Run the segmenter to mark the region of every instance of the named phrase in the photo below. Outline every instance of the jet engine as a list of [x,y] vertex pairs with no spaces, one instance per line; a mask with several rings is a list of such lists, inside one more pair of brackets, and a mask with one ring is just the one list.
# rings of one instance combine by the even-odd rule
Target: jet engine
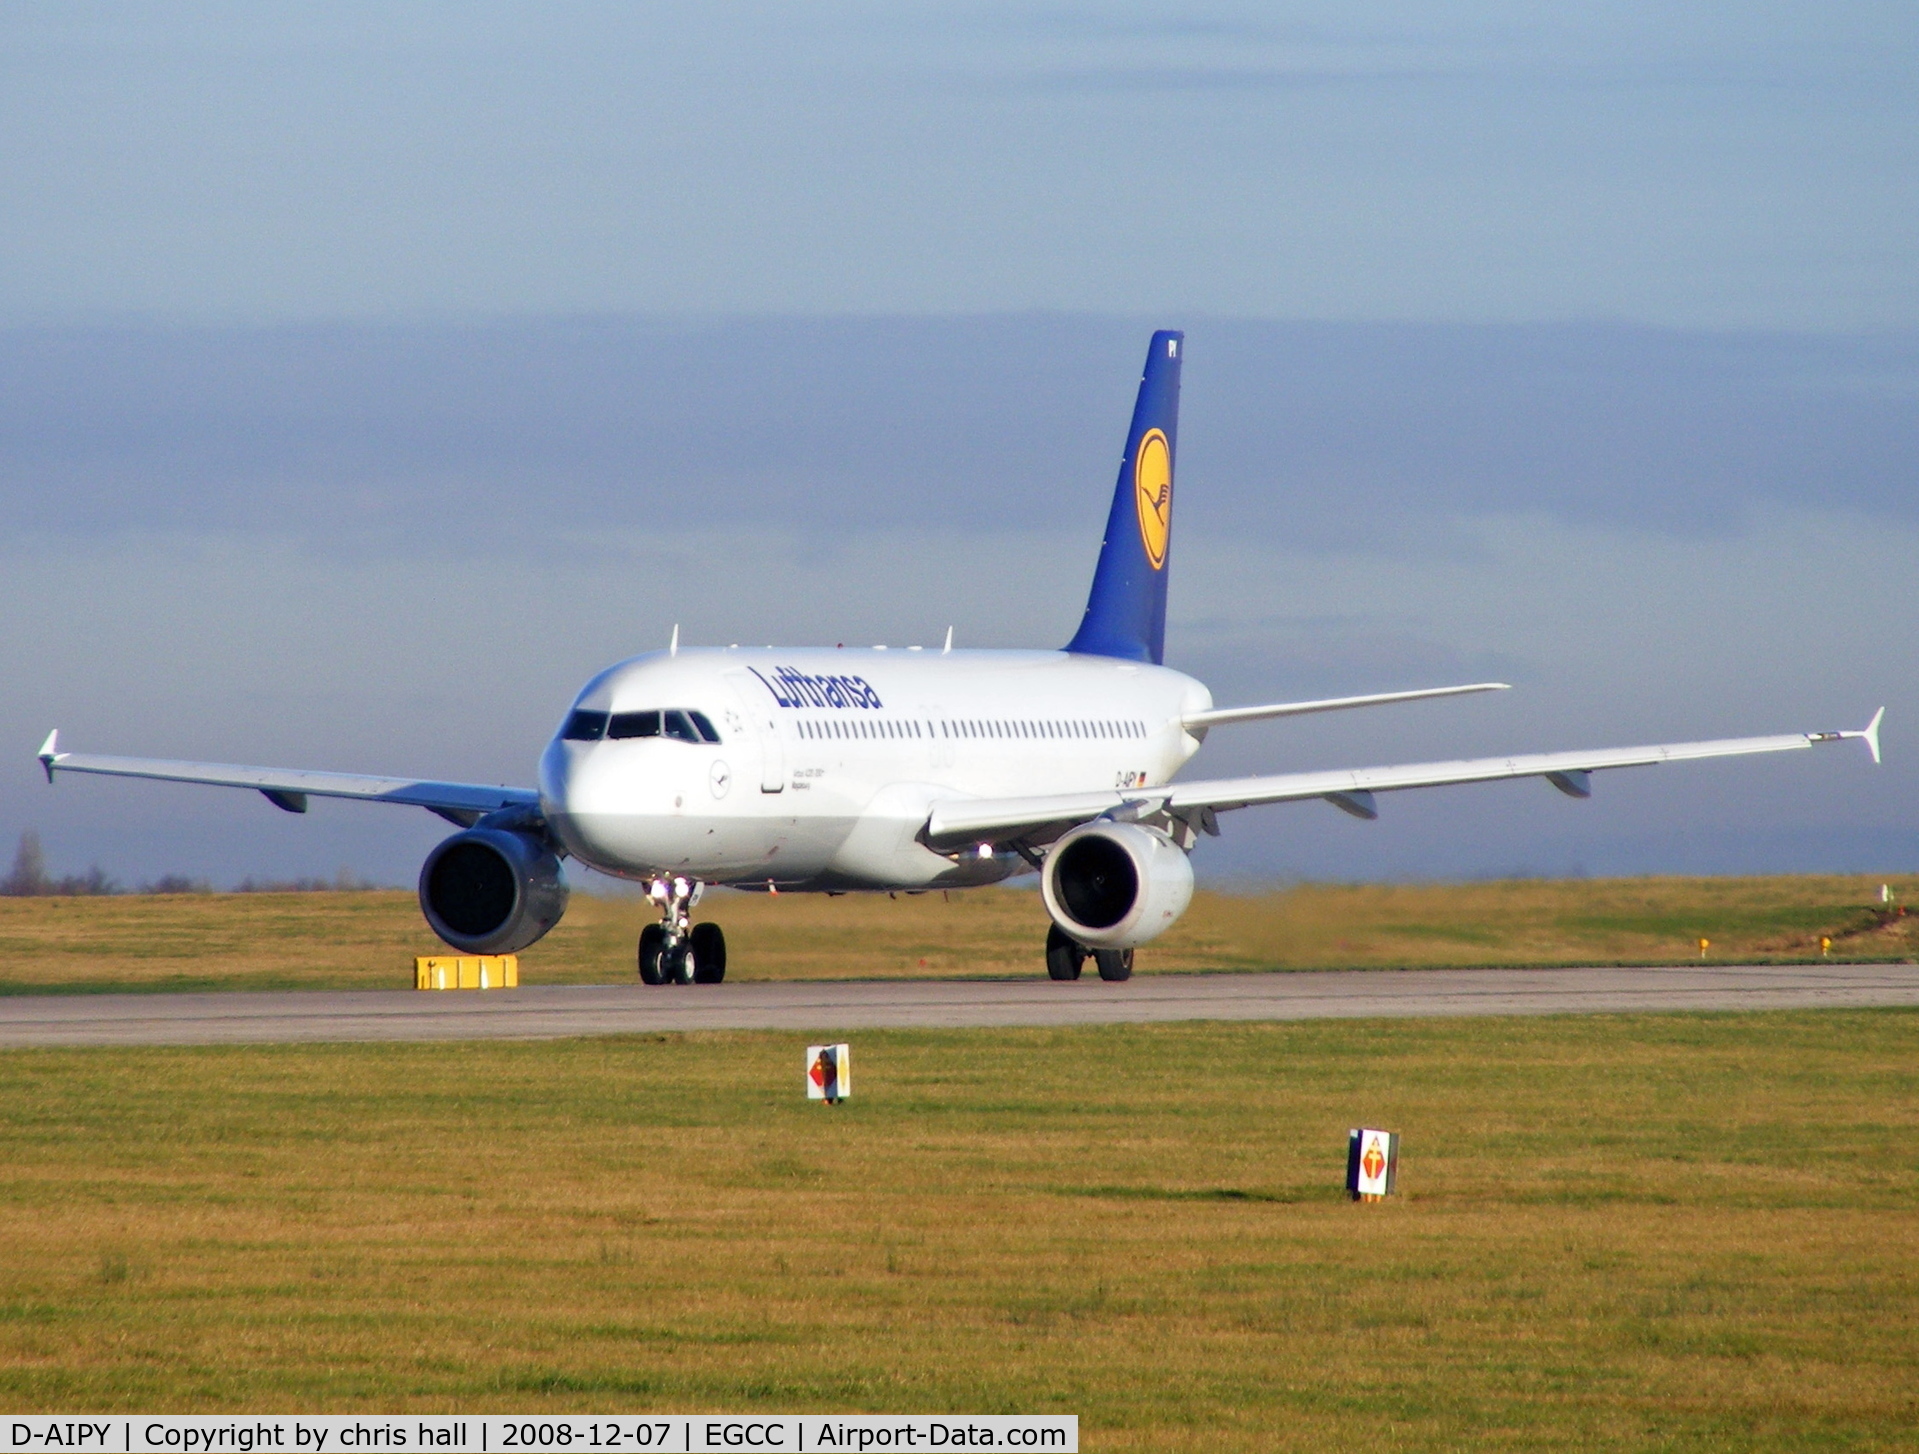
[[1062,931],[1088,949],[1130,949],[1157,937],[1185,911],[1193,892],[1193,875],[1187,855],[1163,833],[1133,823],[1102,821],[1075,828],[1059,839],[1047,856],[1042,875],[1042,894],[1049,914]]
[[475,827],[444,840],[427,857],[419,879],[419,900],[428,925],[450,946],[470,954],[514,953],[535,943],[560,921],[569,899],[558,858],[539,837],[507,829]]

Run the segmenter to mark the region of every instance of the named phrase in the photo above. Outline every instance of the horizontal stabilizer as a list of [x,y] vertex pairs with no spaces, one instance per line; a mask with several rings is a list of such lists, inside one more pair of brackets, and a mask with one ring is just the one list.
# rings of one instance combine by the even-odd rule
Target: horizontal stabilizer
[[1448,687],[1254,706],[1215,709],[1184,715],[1181,723],[1189,730],[1236,723],[1487,692],[1509,690],[1509,683],[1491,682]]

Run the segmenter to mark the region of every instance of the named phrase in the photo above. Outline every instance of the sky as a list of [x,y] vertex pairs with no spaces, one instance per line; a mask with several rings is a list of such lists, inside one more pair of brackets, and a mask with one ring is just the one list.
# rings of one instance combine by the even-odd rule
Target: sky
[[862,642],[1057,645],[1078,621],[1147,333],[1188,330],[1168,655],[1227,703],[1504,678],[1498,696],[1216,731],[1195,766],[1211,774],[1858,725],[1888,704],[1885,767],[1849,750],[1607,776],[1587,804],[1532,783],[1395,796],[1371,825],[1314,804],[1238,813],[1196,862],[1210,880],[1910,869],[1919,861],[1919,771],[1902,760],[1919,708],[1912,637],[1919,538],[1919,13],[1908,5],[1596,6],[1559,17],[1521,6],[895,6],[8,6],[0,30],[0,743],[0,849],[33,826],[57,872],[291,877],[341,868],[402,884],[445,827],[429,815],[324,803],[296,819],[245,793],[40,777],[31,752],[52,725],[77,749],[523,782],[573,690],[600,665],[665,641]]

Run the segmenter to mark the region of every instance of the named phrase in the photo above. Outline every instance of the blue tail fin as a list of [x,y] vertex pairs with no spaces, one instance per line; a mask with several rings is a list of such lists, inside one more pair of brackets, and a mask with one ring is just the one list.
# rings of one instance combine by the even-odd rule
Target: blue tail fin
[[1152,337],[1087,608],[1081,626],[1066,651],[1162,663],[1179,390],[1183,332],[1161,330]]

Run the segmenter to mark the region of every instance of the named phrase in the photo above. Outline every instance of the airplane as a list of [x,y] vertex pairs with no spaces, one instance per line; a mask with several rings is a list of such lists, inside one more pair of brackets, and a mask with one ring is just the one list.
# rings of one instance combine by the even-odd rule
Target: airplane
[[639,935],[636,971],[646,985],[720,983],[727,967],[724,932],[692,915],[709,885],[770,892],[924,891],[979,887],[1036,871],[1049,924],[1043,959],[1052,980],[1077,980],[1090,957],[1103,981],[1129,979],[1136,951],[1178,920],[1193,894],[1190,852],[1229,810],[1314,799],[1373,820],[1379,793],[1537,776],[1570,798],[1589,798],[1596,771],[1781,751],[1858,738],[1879,762],[1882,707],[1862,729],[1206,780],[1176,776],[1216,727],[1507,689],[1498,681],[1219,709],[1203,683],[1163,664],[1183,332],[1152,334],[1090,593],[1077,633],[1061,650],[954,650],[950,627],[943,648],[681,648],[679,643],[608,666],[580,689],[539,760],[536,788],[67,753],[52,732],[38,755],[50,784],[60,772],[251,788],[285,811],[302,814],[313,796],[419,806],[459,827],[426,856],[417,888],[425,921],[444,942],[469,955],[520,952],[558,924],[569,900],[562,859],[643,884],[660,919]]

